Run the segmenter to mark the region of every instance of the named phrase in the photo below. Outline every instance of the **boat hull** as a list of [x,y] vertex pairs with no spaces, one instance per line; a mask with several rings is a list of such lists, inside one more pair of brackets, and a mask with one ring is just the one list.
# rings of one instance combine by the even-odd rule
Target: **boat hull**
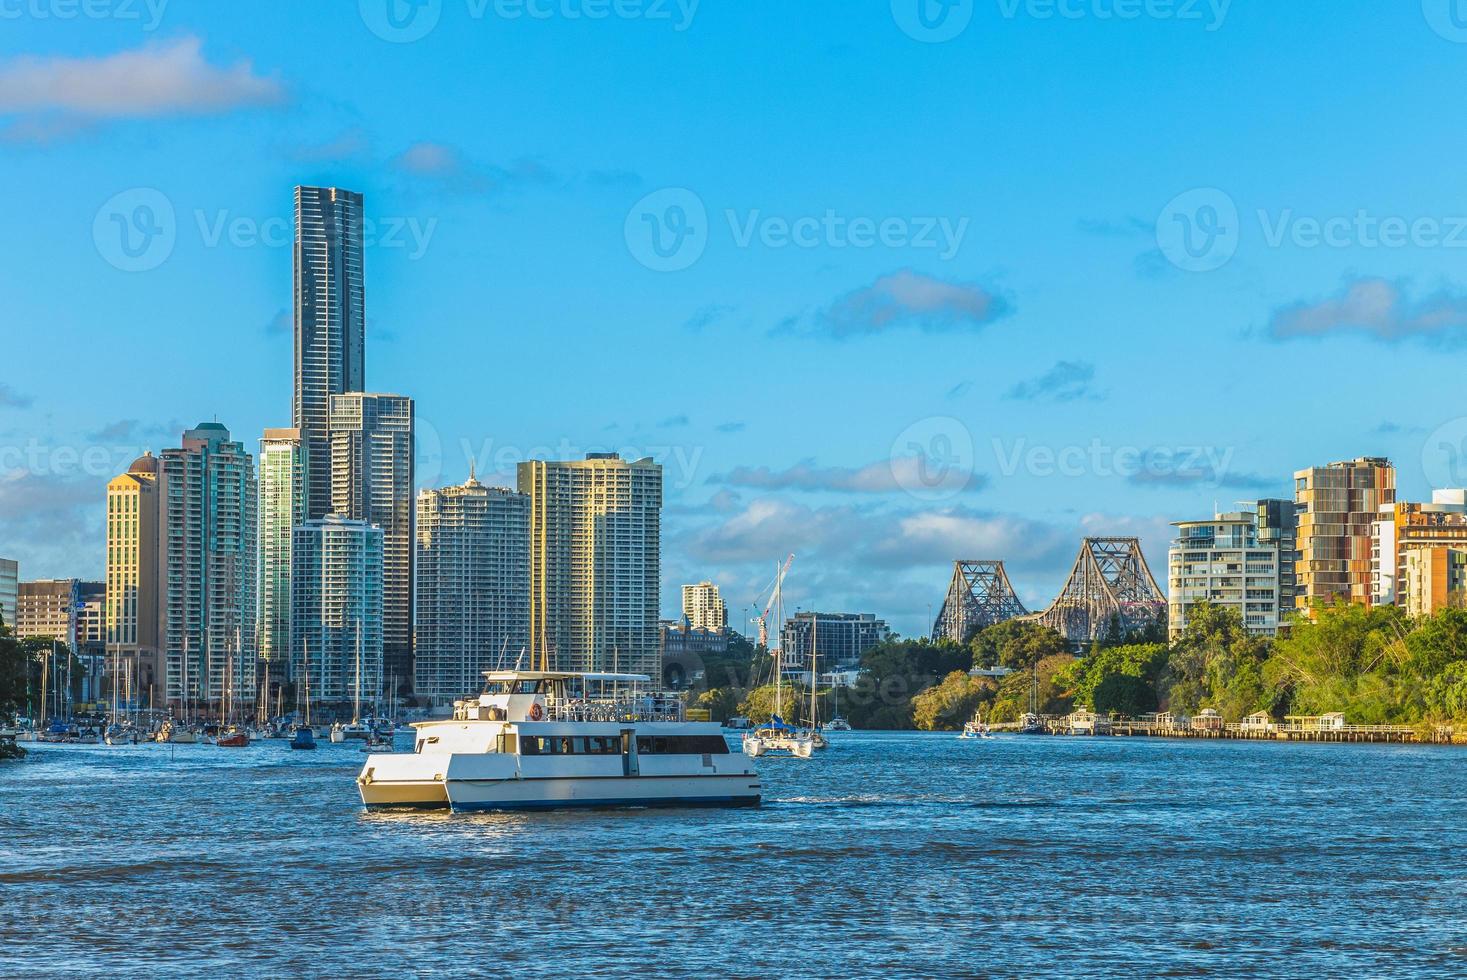
[[724,776],[668,777],[637,776],[602,778],[566,777],[504,781],[449,780],[445,784],[451,808],[458,812],[505,810],[543,810],[567,808],[684,807],[736,807],[761,805],[761,791],[757,777],[729,775]]

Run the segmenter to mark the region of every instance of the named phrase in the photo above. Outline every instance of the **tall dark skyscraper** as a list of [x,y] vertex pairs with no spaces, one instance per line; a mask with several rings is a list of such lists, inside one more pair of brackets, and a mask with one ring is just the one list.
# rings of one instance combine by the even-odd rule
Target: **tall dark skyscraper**
[[331,458],[328,431],[330,396],[364,389],[363,197],[358,193],[331,187],[296,186],[295,191],[294,300],[294,366],[293,427],[299,429],[307,463],[309,518],[318,518],[330,511],[332,504]]

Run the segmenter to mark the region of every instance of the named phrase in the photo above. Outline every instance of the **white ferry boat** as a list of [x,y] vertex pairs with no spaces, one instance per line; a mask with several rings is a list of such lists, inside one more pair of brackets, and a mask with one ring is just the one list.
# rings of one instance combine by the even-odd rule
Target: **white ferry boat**
[[367,807],[449,808],[458,811],[626,806],[757,806],[762,798],[759,777],[741,755],[732,753],[716,722],[686,722],[681,699],[646,693],[650,679],[645,675],[514,670],[486,672],[486,690],[476,699],[457,702],[452,719],[415,723],[413,753],[368,755],[356,784]]

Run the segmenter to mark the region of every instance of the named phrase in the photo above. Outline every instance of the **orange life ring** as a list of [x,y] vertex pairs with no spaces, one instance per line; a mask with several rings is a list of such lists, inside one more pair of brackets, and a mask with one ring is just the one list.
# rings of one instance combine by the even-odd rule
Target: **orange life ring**
[[532,704],[529,713],[531,720],[538,721],[542,719],[544,713],[541,704],[537,702]]

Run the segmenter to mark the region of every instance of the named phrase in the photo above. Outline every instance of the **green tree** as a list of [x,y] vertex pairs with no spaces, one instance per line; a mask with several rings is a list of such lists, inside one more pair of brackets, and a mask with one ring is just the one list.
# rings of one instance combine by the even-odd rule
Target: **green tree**
[[1273,699],[1264,678],[1264,664],[1270,654],[1270,643],[1267,638],[1254,635],[1247,630],[1238,609],[1204,602],[1189,608],[1187,626],[1172,646],[1166,672],[1159,687],[1172,711],[1192,714],[1204,706],[1213,707],[1228,720],[1235,721],[1271,704]]
[[1032,671],[1018,671],[1007,676],[1000,681],[997,694],[989,710],[989,720],[995,722],[1016,722],[1035,705],[1040,714],[1064,714],[1071,710],[1072,702],[1067,692],[1068,688],[1060,679],[1076,664],[1076,658],[1067,652],[1042,658]]
[[971,718],[980,704],[993,699],[997,686],[991,679],[973,677],[969,672],[958,670],[951,673],[938,684],[922,691],[911,699],[916,727],[923,730],[954,730],[960,728]]
[[[1073,704],[1088,706],[1099,712],[1107,711],[1131,715],[1155,710],[1158,699],[1158,685],[1168,666],[1169,652],[1166,644],[1148,643],[1098,648],[1088,656],[1073,663],[1058,681],[1068,687],[1067,695]],[[1127,678],[1123,682],[1112,678]]]
[[1047,626],[1020,620],[1008,620],[988,627],[978,633],[971,642],[973,663],[978,666],[988,668],[999,666],[1028,671],[1043,658],[1069,652],[1069,645],[1063,636]]

